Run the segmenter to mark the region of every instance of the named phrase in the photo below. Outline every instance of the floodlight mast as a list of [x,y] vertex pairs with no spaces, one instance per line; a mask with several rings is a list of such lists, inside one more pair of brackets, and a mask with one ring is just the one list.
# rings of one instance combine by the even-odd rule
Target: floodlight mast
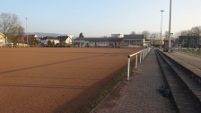
[[169,17],[169,35],[168,48],[168,52],[171,52],[171,19],[172,5],[172,0],[170,0],[170,4]]

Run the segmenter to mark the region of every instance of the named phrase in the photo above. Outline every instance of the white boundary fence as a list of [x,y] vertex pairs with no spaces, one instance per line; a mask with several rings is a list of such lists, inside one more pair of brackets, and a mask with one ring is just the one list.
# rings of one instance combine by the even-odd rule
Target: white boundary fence
[[136,53],[129,55],[128,56],[128,65],[127,70],[128,68],[127,73],[127,79],[129,82],[130,74],[130,58],[134,56],[136,56],[135,61],[135,68],[137,68],[138,62],[138,55],[140,55],[139,60],[140,65],[141,63],[141,61],[145,59],[145,58],[148,54],[150,52],[151,48],[148,48],[144,49]]

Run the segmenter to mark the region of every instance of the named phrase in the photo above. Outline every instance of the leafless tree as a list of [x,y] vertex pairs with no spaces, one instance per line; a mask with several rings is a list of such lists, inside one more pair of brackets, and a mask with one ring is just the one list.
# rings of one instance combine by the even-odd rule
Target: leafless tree
[[8,36],[13,37],[9,39],[14,43],[24,43],[24,28],[21,26],[16,26],[18,27],[13,27],[15,28],[11,29],[10,35]]
[[191,30],[185,30],[181,31],[181,36],[193,36],[193,34]]
[[134,35],[137,33],[134,31],[133,31],[129,34]]
[[181,31],[181,36],[200,36],[201,34],[201,26],[196,26],[198,27],[192,27],[192,29],[190,30],[185,30]]
[[158,36],[158,33],[152,33],[150,36],[150,42],[151,44],[155,44],[155,41]]
[[185,35],[190,36],[194,36],[192,30],[187,30],[187,34]]
[[201,26],[196,26],[198,27],[193,27],[191,30],[192,34],[195,36],[200,36],[201,32]]
[[181,37],[182,36],[186,36],[187,35],[187,31],[185,30],[181,31],[180,32]]
[[166,39],[169,35],[169,31],[165,31],[165,37]]
[[143,34],[145,38],[146,40],[150,34],[150,32],[148,31],[144,31],[140,34]]
[[82,32],[79,34],[79,38],[84,38],[84,36]]
[[1,13],[0,16],[0,32],[2,32],[6,37],[7,35],[8,39],[15,38],[18,34],[19,36],[19,31],[22,30],[23,30],[21,24],[20,26],[20,22],[17,16],[18,15],[6,13]]

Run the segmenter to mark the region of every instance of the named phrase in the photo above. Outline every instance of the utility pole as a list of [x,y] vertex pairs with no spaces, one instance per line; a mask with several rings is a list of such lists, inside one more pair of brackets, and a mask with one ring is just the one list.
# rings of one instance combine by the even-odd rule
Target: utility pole
[[28,41],[29,43],[28,38],[27,25],[27,20],[28,18],[26,16],[25,20],[26,18],[26,32],[27,44],[28,46]]
[[172,0],[170,0],[170,5],[169,18],[169,35],[168,48],[168,52],[171,52],[171,19],[172,5]]
[[163,42],[162,37],[162,32],[163,20],[163,14],[164,10],[161,10],[161,28],[160,33],[161,43],[161,47],[163,43],[161,42]]

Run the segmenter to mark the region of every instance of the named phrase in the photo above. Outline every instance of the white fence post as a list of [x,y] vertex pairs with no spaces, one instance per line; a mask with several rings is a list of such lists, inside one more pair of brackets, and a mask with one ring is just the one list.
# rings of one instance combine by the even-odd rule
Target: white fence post
[[136,60],[135,64],[135,68],[137,68],[138,56],[137,54],[136,57],[135,62]]
[[146,51],[146,55],[145,55],[146,57],[148,53],[148,49],[144,50]]
[[127,69],[128,67],[127,72],[128,70],[127,75],[127,80],[129,80],[130,74],[130,59],[132,56],[136,56],[135,61],[135,68],[137,68],[138,60],[138,54],[140,54],[140,61],[139,61],[141,65],[142,58],[144,60],[147,55],[150,51],[151,49],[150,48],[146,48],[146,49],[140,51],[136,53],[129,55],[128,56],[128,62]]
[[127,69],[128,67],[127,74],[127,80],[129,80],[129,75],[130,77],[129,73],[130,75],[130,54],[128,57],[128,65]]

